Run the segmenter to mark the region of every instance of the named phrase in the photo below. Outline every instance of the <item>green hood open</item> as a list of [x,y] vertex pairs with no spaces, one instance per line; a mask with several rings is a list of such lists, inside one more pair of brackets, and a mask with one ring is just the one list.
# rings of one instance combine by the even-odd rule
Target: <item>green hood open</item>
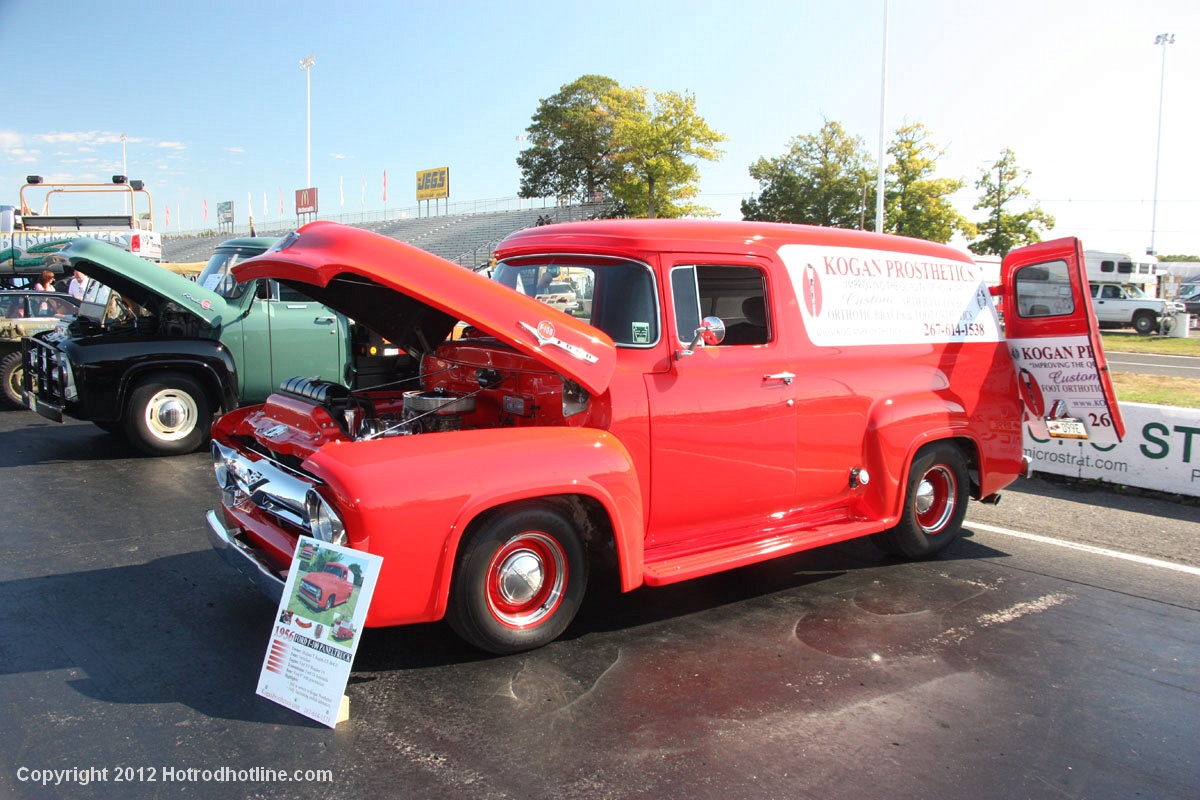
[[226,300],[216,293],[184,277],[114,246],[95,239],[81,238],[46,259],[60,263],[66,275],[74,268],[108,286],[114,291],[141,306],[156,306],[163,300],[171,301],[195,315],[216,329],[228,321],[231,311]]

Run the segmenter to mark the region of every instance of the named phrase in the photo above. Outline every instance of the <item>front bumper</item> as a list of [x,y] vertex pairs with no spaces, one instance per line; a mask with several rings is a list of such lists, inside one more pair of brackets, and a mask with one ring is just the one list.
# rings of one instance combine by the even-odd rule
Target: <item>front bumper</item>
[[237,538],[237,532],[226,527],[215,510],[209,510],[206,515],[210,543],[216,552],[228,563],[240,572],[263,594],[278,604],[282,598],[285,584],[272,567],[248,546]]
[[64,421],[63,407],[49,403],[44,401],[31,391],[25,391],[23,394],[26,407],[43,417],[49,420],[60,423]]

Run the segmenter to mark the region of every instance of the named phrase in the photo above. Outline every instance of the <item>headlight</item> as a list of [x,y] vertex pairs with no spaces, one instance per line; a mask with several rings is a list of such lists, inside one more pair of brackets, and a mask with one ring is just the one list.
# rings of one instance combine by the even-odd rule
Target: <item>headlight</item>
[[314,489],[308,489],[305,498],[305,508],[308,519],[311,535],[319,540],[338,545],[344,545],[346,541],[345,529],[342,521],[331,505]]
[[225,455],[225,449],[218,442],[213,441],[210,448],[213,467],[218,485],[224,490],[234,489]]

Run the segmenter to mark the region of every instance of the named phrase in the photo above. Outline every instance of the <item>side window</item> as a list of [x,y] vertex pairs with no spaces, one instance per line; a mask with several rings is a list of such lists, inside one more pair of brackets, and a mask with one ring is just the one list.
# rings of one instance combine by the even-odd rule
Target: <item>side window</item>
[[277,293],[277,299],[282,302],[286,302],[305,303],[312,302],[310,298],[290,287],[281,283],[272,282]]
[[574,293],[576,298],[582,293],[585,299],[577,303],[583,310],[575,314],[606,333],[619,345],[647,346],[656,343],[659,337],[658,314],[653,276],[646,268],[633,262],[621,262],[598,267],[594,272],[593,279]]
[[752,267],[713,265],[697,265],[693,267],[680,267],[672,270],[672,290],[678,338],[682,343],[690,342],[702,318],[708,316],[718,316],[725,324],[727,334],[721,346],[766,344],[772,337],[767,308],[765,282],[762,272]]
[[1067,265],[1064,261],[1053,261],[1048,263],[1027,266],[1017,270],[1015,277],[1015,291],[1018,314],[1022,317],[1047,317],[1068,315],[1074,312],[1074,300],[1072,294]]

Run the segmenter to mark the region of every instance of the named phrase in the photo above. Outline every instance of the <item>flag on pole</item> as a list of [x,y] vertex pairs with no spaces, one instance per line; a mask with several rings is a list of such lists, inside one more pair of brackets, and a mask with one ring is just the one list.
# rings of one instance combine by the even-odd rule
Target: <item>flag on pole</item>
[[278,197],[280,218],[282,219],[284,212],[284,203],[282,191],[282,187],[278,187]]
[[207,221],[208,207],[207,201],[205,198],[202,202],[202,213],[203,221],[206,225]]
[[170,213],[169,204],[165,204],[165,227],[168,228],[170,227]]
[[387,173],[385,168],[383,171],[383,184],[382,199],[385,205],[387,201]]
[[269,216],[268,194],[264,189],[263,198],[263,218],[264,224]]

